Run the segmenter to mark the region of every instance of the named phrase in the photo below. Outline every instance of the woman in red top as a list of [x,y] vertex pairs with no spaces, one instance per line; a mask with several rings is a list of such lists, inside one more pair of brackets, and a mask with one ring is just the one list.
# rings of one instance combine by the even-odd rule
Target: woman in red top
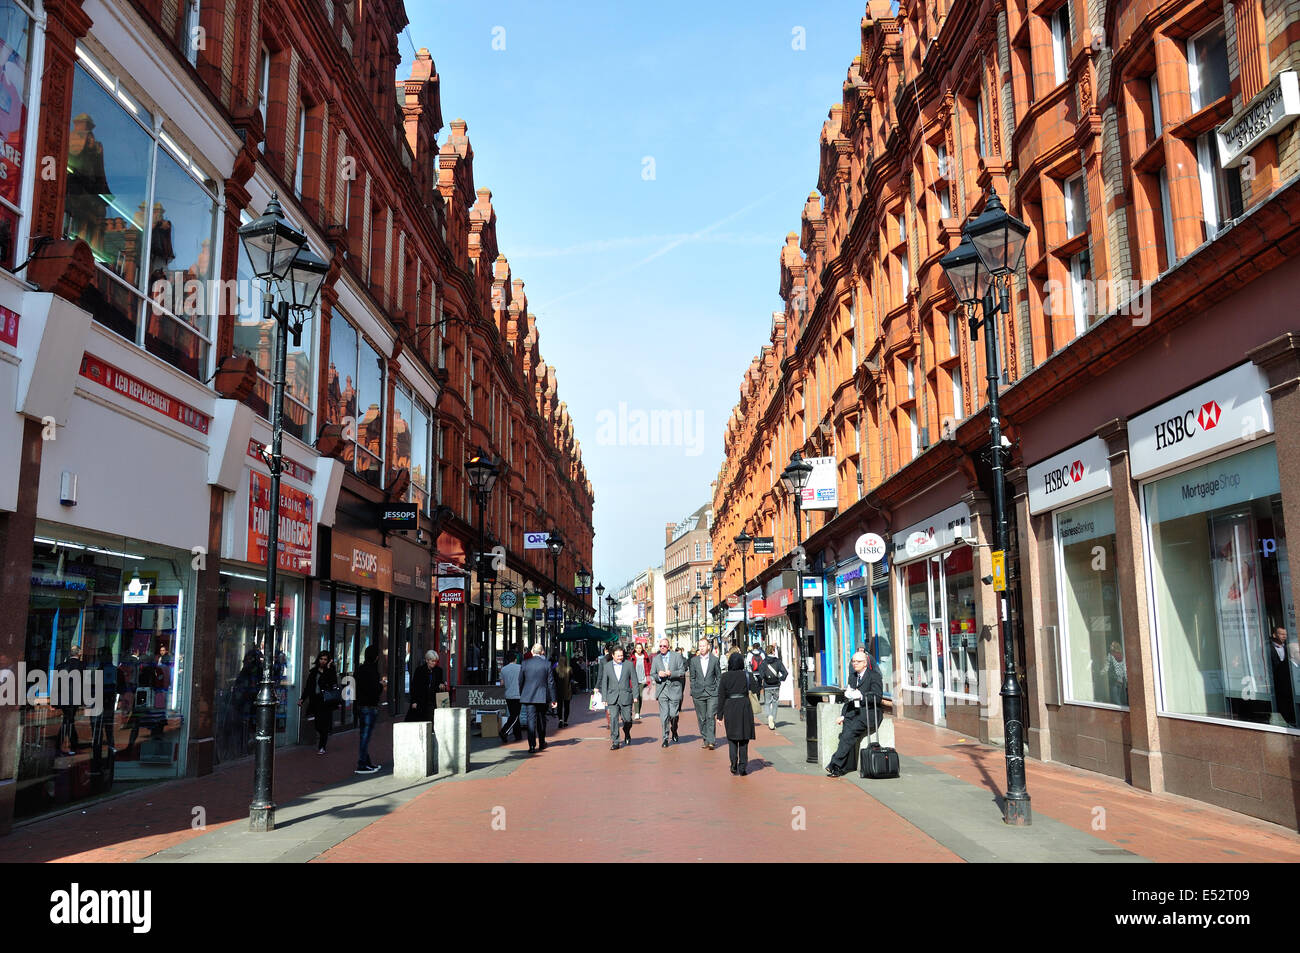
[[638,642],[635,647],[635,651],[632,658],[639,688],[634,704],[634,720],[641,720],[641,710],[644,693],[649,680],[650,666],[650,657],[646,652],[644,643]]

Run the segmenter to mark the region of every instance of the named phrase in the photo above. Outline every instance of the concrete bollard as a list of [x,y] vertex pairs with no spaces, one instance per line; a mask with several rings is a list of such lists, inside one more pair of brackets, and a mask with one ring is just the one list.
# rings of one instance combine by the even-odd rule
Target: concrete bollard
[[470,714],[467,708],[439,708],[434,711],[433,731],[437,753],[437,762],[441,769],[452,774],[466,774],[470,767]]
[[433,776],[437,771],[434,740],[433,723],[422,722],[396,722],[393,726],[394,777],[402,779],[423,779]]
[[828,768],[832,758],[839,745],[841,726],[835,723],[843,706],[838,703],[822,702],[817,705],[816,715],[818,722],[818,760],[824,770]]

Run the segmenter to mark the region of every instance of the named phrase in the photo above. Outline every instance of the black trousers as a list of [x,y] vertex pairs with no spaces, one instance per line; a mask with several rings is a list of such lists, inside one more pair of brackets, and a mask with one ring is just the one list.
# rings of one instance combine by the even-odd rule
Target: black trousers
[[500,731],[500,737],[504,740],[511,731],[513,731],[514,741],[520,740],[522,733],[520,722],[521,712],[521,702],[517,699],[507,699],[506,703],[508,711],[507,721]]
[[728,741],[731,764],[732,767],[747,764],[748,758],[748,741],[739,742],[730,740]]
[[318,739],[318,748],[322,749],[326,748],[332,720],[332,713],[329,709],[317,710],[314,721]]
[[548,705],[544,703],[528,703],[527,731],[530,750],[534,749],[538,743],[546,743],[546,717]]
[[571,707],[571,698],[561,698],[558,702],[558,708],[557,710],[559,723],[567,723],[569,719]]
[[862,739],[875,730],[875,726],[864,710],[862,713],[846,716],[841,730],[839,745],[830,762],[829,768],[842,772],[850,770],[852,752],[859,747]]

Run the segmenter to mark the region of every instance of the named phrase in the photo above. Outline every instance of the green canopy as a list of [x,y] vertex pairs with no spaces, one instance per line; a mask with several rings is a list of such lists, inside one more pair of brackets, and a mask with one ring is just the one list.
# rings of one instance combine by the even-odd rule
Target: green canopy
[[587,641],[602,644],[616,640],[616,634],[609,630],[586,623],[582,623],[568,628],[558,637],[558,641],[567,642]]

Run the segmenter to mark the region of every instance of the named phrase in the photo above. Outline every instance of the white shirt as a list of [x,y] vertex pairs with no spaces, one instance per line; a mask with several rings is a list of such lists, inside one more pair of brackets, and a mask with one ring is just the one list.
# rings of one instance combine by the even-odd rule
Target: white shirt
[[621,678],[621,673],[622,663],[614,663],[614,667],[615,677],[616,681]]
[[701,663],[701,670],[702,676],[707,676],[708,663],[712,655],[700,655]]

